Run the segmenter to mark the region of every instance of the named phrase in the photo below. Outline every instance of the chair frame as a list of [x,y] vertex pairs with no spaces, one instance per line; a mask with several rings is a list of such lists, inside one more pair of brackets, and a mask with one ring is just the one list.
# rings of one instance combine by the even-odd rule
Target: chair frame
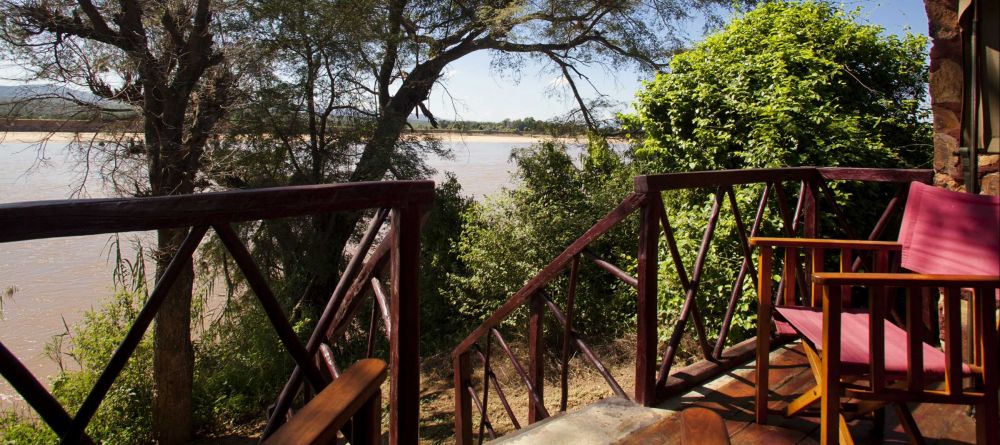
[[[921,402],[976,405],[977,444],[1000,444],[997,395],[1000,390],[1000,356],[997,344],[999,339],[994,292],[1000,288],[1000,276],[932,275],[905,273],[889,273],[889,254],[900,250],[901,246],[894,242],[772,238],[752,238],[750,244],[759,248],[758,291],[757,381],[755,398],[757,423],[766,424],[768,412],[768,358],[771,340],[771,322],[773,314],[771,273],[774,248],[784,248],[786,265],[798,259],[797,249],[805,249],[811,261],[811,288],[803,305],[823,308],[823,338],[819,353],[806,341],[802,342],[818,385],[817,389],[808,392],[789,404],[786,415],[793,415],[819,400],[820,408],[821,444],[852,443],[841,408],[841,396],[860,400],[858,415],[876,412],[877,427],[881,430],[882,406],[892,404],[896,409],[904,428],[915,443],[923,442],[916,424],[906,407],[906,402]],[[855,285],[869,288],[870,354],[870,370],[865,376],[848,376],[842,372],[840,364],[841,313],[844,298]],[[943,390],[928,388],[923,371],[923,344],[925,328],[921,319],[923,296],[932,288],[943,288],[944,313],[945,381]],[[892,382],[886,380],[884,354],[884,321],[886,317],[886,302],[889,288],[906,288],[906,319],[908,372],[905,379]],[[976,388],[963,387],[960,301],[962,288],[975,289],[970,302],[973,333],[971,367]],[[779,306],[795,305],[794,268],[786,266]],[[851,273],[855,250],[873,252],[875,259],[873,273]],[[840,250],[840,272],[823,272],[824,253],[828,250]],[[868,380],[866,385],[857,384],[862,380]]]

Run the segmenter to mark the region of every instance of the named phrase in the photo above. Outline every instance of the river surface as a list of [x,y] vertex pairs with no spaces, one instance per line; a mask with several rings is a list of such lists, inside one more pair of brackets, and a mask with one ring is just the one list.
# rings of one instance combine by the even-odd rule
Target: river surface
[[[44,353],[46,344],[82,318],[83,311],[96,307],[113,292],[112,273],[115,265],[112,238],[107,235],[94,235],[0,244],[0,293],[14,287],[13,295],[3,299],[0,323],[0,340],[45,384],[59,371],[58,365]],[[0,145],[0,203],[69,198],[80,183],[80,174],[65,142],[51,142],[46,146],[44,162],[39,162],[38,144],[3,141]],[[434,179],[440,181],[449,170],[456,175],[465,193],[479,199],[510,183],[510,153],[513,148],[529,146],[534,140],[527,138],[454,137],[443,141],[455,155],[451,159],[431,158],[428,163],[438,171]],[[0,379],[0,408],[19,405],[20,398],[4,379]],[[130,239],[153,240],[151,233],[121,235],[124,256],[135,256]],[[88,197],[104,197],[109,196],[96,179],[86,182]]]

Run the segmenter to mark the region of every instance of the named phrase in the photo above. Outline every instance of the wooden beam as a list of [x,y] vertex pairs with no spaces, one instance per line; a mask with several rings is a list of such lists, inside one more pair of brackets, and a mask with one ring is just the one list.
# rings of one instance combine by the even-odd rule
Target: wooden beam
[[433,181],[384,181],[323,185],[283,187],[158,197],[40,201],[5,204],[0,205],[0,242],[107,233],[153,230],[327,213],[341,211],[354,211],[374,207],[396,207],[413,204],[428,205],[433,199]]

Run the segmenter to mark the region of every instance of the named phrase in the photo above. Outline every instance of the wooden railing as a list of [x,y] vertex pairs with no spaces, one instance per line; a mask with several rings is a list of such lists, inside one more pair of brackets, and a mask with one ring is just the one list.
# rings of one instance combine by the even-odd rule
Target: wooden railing
[[[456,404],[455,429],[457,444],[473,444],[473,400],[479,415],[479,441],[494,434],[488,413],[491,386],[516,430],[522,426],[494,374],[490,359],[494,339],[512,364],[529,395],[527,424],[549,417],[544,398],[544,365],[543,318],[547,310],[562,328],[560,411],[567,407],[567,376],[569,352],[575,345],[606,380],[613,394],[625,396],[624,391],[573,328],[574,299],[581,255],[637,290],[637,306],[634,401],[647,406],[681,393],[725,371],[753,359],[756,341],[752,338],[730,346],[730,333],[736,310],[743,297],[743,285],[746,279],[756,280],[752,248],[746,240],[760,234],[768,210],[776,211],[782,222],[782,236],[820,237],[820,217],[829,217],[853,239],[857,234],[836,202],[829,181],[856,181],[898,184],[898,189],[866,238],[878,239],[905,197],[910,181],[929,182],[933,172],[929,170],[800,167],[796,168],[713,171],[640,176],[635,178],[635,191],[532,278],[468,336],[452,352]],[[714,344],[710,341],[698,302],[700,285],[720,214],[727,201],[734,220],[743,256]],[[709,189],[715,198],[691,269],[686,268],[663,201],[663,192],[682,189]],[[589,251],[586,247],[634,214],[638,213],[640,227],[635,278]],[[658,344],[657,289],[663,277],[658,277],[658,249],[662,233],[685,299],[663,348]],[[529,306],[527,371],[510,349],[497,327],[521,306]],[[682,337],[689,322],[693,323],[701,361],[680,370],[673,369]],[[760,197],[752,222],[747,225],[737,203],[735,187],[754,187]],[[569,273],[566,308],[559,308],[544,289],[563,273]],[[792,266],[785,273],[801,292],[811,275],[796,257],[785,263]],[[472,385],[472,356],[478,357],[483,366],[482,391]],[[789,183],[799,186],[797,198],[789,190]],[[860,257],[852,265],[855,271],[865,265]]]
[[[390,414],[389,428],[390,444],[416,443],[419,414],[419,305],[417,284],[420,220],[433,200],[433,181],[398,181],[288,187],[164,197],[26,202],[0,205],[0,243],[57,237],[165,229],[188,228],[188,234],[159,279],[143,308],[77,412],[72,417],[30,371],[0,342],[0,372],[65,443],[92,442],[84,431],[155,317],[182,269],[192,262],[192,256],[210,227],[233,257],[262,306],[278,336],[297,366],[282,392],[263,436],[272,434],[287,418],[301,389],[306,401],[339,376],[331,346],[343,335],[371,287],[377,288],[375,295],[389,336]],[[374,208],[378,211],[338,283],[306,345],[298,339],[269,286],[231,224],[239,222],[343,212],[355,212]],[[391,228],[373,253],[368,255],[382,226],[391,218]],[[383,288],[381,277],[388,268],[389,290]],[[370,344],[375,336],[373,328],[369,334]]]

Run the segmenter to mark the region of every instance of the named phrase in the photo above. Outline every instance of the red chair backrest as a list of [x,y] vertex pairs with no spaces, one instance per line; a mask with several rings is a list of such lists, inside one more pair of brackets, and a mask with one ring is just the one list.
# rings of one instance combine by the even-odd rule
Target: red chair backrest
[[952,191],[915,182],[910,187],[898,240],[902,246],[902,267],[914,272],[924,274],[1000,275],[1000,196],[977,195]]

